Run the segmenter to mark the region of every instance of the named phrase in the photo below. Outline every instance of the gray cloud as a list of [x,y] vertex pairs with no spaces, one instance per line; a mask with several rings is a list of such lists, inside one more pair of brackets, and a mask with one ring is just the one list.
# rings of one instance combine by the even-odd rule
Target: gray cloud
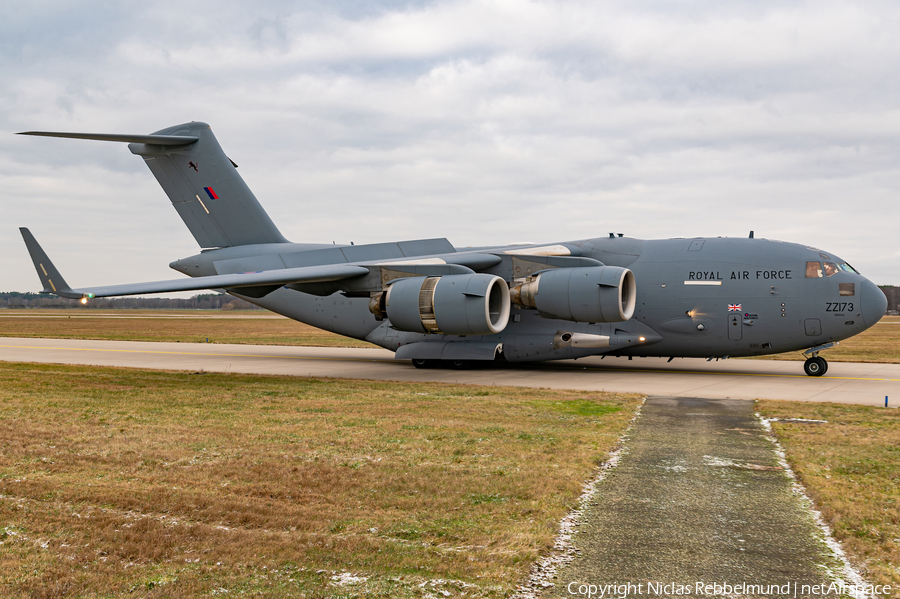
[[[836,252],[880,283],[898,283],[896,229],[900,119],[897,73],[900,50],[895,41],[900,7],[888,2],[601,2],[472,2],[258,2],[251,9],[238,2],[155,3],[138,7],[102,2],[61,3],[0,9],[0,123],[7,132],[29,129],[147,132],[188,120],[206,120],[283,232],[292,240],[369,242],[445,235],[457,244],[564,240],[622,231],[634,236],[756,235],[816,245]],[[172,277],[165,264],[197,249],[145,166],[121,145],[0,135],[0,182],[8,231],[0,233],[4,289],[36,290],[38,285],[15,226],[30,225],[71,282],[85,284]]]

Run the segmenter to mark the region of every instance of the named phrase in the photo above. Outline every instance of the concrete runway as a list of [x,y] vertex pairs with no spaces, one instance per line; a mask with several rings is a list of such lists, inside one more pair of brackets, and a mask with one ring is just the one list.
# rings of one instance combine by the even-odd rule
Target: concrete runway
[[0,360],[129,367],[155,369],[349,378],[422,382],[426,381],[611,391],[699,398],[773,399],[834,402],[883,406],[885,396],[890,396],[893,405],[900,405],[900,365],[830,362],[827,375],[819,378],[805,376],[801,362],[750,360],[731,360],[707,362],[701,359],[677,359],[667,364],[665,359],[588,358],[572,361],[496,366],[466,371],[416,369],[407,361],[394,361],[392,352],[384,350],[287,346],[272,346],[7,338],[0,338]]

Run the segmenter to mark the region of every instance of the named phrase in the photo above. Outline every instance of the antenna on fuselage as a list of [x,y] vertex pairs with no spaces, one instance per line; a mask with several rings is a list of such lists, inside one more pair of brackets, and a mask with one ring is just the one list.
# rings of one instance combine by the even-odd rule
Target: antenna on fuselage
[[752,239],[754,238],[754,231],[751,230],[749,234],[749,238]]

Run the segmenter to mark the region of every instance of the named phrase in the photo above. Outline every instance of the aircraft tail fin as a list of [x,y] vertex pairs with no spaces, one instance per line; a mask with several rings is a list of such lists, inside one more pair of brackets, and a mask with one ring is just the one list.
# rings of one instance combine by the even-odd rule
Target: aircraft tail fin
[[201,248],[227,247],[244,245],[287,242],[236,170],[236,165],[225,155],[207,123],[192,122],[167,128],[148,135],[36,132],[22,133],[28,135],[128,142],[131,152],[142,157]]
[[50,293],[73,299],[78,299],[83,296],[78,293],[74,293],[31,233],[27,228],[22,227],[20,230],[43,287],[42,293]]

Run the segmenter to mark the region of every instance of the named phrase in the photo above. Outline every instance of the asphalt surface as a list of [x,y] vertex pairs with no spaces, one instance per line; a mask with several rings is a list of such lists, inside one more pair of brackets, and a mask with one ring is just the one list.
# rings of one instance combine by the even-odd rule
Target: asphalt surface
[[807,401],[821,401],[884,406],[885,395],[891,397],[891,405],[900,405],[900,365],[831,362],[827,374],[816,378],[803,375],[802,362],[754,360],[728,360],[707,362],[701,359],[677,359],[667,364],[666,359],[646,358],[588,358],[572,361],[496,366],[465,371],[416,369],[407,361],[394,361],[392,352],[376,349],[236,345],[12,338],[0,338],[0,360],[133,367],[154,369],[245,373],[409,381],[429,381],[567,389],[595,390],[690,397],[755,399],[760,398]]
[[[647,583],[682,584],[695,596],[698,584],[791,585],[789,596],[814,596],[801,586],[823,584],[827,568],[838,573],[841,563],[826,549],[820,532],[800,496],[792,491],[792,481],[780,467],[774,448],[753,411],[752,401],[656,397],[648,399],[627,440],[625,455],[601,483],[573,541],[581,555],[559,573],[553,591],[544,595],[562,597],[586,596],[591,586],[634,584],[628,597],[678,596],[674,586],[659,594]],[[745,596],[759,593],[714,592],[713,596]],[[766,592],[763,596],[780,596],[779,592]]]

